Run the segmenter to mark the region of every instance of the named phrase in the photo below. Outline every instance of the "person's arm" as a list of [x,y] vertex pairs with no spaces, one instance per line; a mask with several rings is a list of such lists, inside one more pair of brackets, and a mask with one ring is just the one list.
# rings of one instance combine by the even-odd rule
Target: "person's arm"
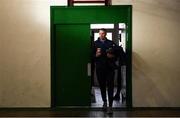
[[101,48],[96,48],[96,57],[100,57],[101,55]]
[[107,58],[114,58],[116,56],[114,54],[107,52]]
[[121,65],[126,65],[126,54],[121,46],[119,46],[119,56],[121,63]]
[[97,46],[94,41],[93,48],[93,58],[95,59],[101,56],[101,49],[97,47]]
[[107,52],[107,58],[116,58],[117,56],[116,51],[118,48],[118,46],[113,42],[112,41],[112,46]]

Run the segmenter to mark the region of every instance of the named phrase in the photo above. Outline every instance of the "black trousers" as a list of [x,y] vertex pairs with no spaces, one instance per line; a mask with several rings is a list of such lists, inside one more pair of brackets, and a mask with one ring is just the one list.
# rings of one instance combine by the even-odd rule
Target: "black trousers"
[[107,102],[106,95],[106,86],[108,89],[108,96],[109,106],[112,106],[113,102],[114,85],[114,74],[115,74],[114,70],[102,69],[96,69],[97,80],[98,80],[101,92],[101,94],[103,102]]
[[120,94],[120,93],[122,86],[122,82],[121,84],[122,79],[121,66],[118,68],[117,84],[117,90],[116,95],[119,96]]

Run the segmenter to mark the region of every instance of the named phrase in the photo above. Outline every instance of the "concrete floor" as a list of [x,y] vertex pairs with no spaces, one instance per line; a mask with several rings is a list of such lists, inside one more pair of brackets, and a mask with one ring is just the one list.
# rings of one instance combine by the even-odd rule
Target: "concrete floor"
[[120,109],[114,109],[114,113],[112,115],[108,115],[107,113],[100,109],[88,109],[78,108],[60,109],[42,108],[32,108],[34,109],[26,108],[27,109],[23,108],[2,108],[4,109],[0,109],[0,117],[5,117],[3,118],[12,117],[121,117],[125,118],[130,117],[172,117],[180,117],[180,109],[178,108],[134,108],[130,110]]

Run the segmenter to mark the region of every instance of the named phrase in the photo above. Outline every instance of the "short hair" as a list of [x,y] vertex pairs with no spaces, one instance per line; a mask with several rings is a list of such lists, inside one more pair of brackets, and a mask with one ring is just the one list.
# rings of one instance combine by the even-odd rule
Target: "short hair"
[[102,29],[99,29],[100,32],[100,30],[105,32],[106,34],[107,32],[108,31],[104,28],[100,28]]

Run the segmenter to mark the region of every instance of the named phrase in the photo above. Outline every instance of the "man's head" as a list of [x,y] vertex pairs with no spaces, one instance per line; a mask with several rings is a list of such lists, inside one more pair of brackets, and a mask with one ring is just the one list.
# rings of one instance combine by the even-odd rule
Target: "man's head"
[[102,28],[100,29],[99,30],[99,38],[103,40],[106,39],[106,33],[107,35],[106,29]]

